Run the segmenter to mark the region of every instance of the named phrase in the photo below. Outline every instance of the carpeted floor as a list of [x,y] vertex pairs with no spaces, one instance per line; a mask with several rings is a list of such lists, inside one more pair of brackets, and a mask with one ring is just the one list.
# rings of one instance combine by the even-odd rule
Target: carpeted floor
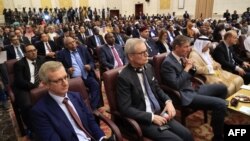
[[[0,136],[0,141],[30,141],[24,137],[20,137],[15,119],[15,116],[12,109],[11,108],[7,111],[0,108],[0,131],[1,129]],[[209,124],[207,123],[203,123],[203,115],[201,111],[199,111],[189,116],[186,121],[187,125],[187,127],[191,130],[193,135],[195,139],[195,141],[210,141],[213,135],[212,130]],[[250,117],[241,114],[233,111],[229,111],[229,113],[225,120],[225,123],[230,124],[250,124]],[[103,89],[103,94],[104,102],[105,106],[99,109],[103,114],[109,117],[110,115],[105,111],[109,109],[107,98]],[[110,129],[102,123],[101,122],[101,127],[108,137],[111,133]],[[176,118],[178,121],[179,117],[178,111],[177,114]],[[208,117],[209,121],[210,121],[210,116]]]

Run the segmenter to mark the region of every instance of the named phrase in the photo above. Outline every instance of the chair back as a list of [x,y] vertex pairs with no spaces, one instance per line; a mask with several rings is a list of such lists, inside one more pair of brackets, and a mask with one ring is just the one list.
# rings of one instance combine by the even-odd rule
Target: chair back
[[14,80],[14,64],[19,60],[15,59],[10,59],[12,60],[7,60],[5,63],[7,69],[8,75],[8,77],[9,83],[7,87],[8,93],[10,97],[12,102],[16,101],[15,100],[15,99],[14,95],[12,91],[12,87]]
[[[89,109],[91,109],[90,106],[89,97],[85,86],[83,80],[79,77],[75,78],[73,78],[68,80],[69,82],[69,91],[79,92],[81,95],[83,99],[85,104],[86,104]],[[31,96],[31,100],[33,106],[39,99],[47,94],[48,90],[46,87],[37,87],[39,88],[35,88],[30,91]]]
[[117,80],[119,73],[124,67],[121,67],[107,71],[103,73],[103,78],[105,90],[109,104],[110,108],[110,111],[118,111],[117,100],[116,88]]
[[160,72],[161,68],[162,61],[163,62],[167,55],[167,53],[164,53],[157,55],[153,57],[153,65],[155,73],[155,76],[158,81],[159,84],[162,84],[161,76]]
[[9,95],[13,109],[18,125],[21,135],[23,136],[27,133],[25,133],[25,129],[23,121],[21,115],[20,110],[15,101],[15,97],[14,93],[12,89],[12,86],[14,82],[14,64],[19,60],[15,59],[13,59],[5,61],[5,65],[7,69],[8,74],[8,78],[9,82],[7,86],[8,95]]

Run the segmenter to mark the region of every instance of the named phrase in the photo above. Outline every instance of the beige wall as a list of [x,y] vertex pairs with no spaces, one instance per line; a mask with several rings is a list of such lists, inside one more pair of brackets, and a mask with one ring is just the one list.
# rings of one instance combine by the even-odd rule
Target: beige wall
[[[76,7],[84,5],[89,5],[92,9],[97,8],[97,10],[100,9],[109,7],[111,9],[119,9],[121,14],[131,15],[134,14],[135,8],[135,4],[139,3],[143,3],[144,11],[144,13],[153,14],[159,13],[162,14],[173,13],[171,12],[175,11],[177,16],[182,16],[185,10],[187,10],[189,14],[193,17],[195,13],[196,0],[183,0],[185,1],[184,5],[184,9],[178,9],[178,1],[180,0],[162,0],[165,1],[170,1],[170,8],[164,9],[160,9],[160,4],[161,0],[150,0],[150,2],[146,2],[145,0],[65,0],[51,0],[51,7],[63,7],[59,4],[69,4],[67,7],[71,6]],[[225,11],[227,9],[232,13],[233,10],[237,10],[239,14],[240,14],[245,11],[248,6],[250,7],[249,2],[250,4],[250,0],[214,0],[213,13],[213,17],[220,17]],[[12,8],[10,9],[18,8],[20,11],[22,7],[34,7],[38,8],[41,7],[41,1],[43,0],[1,0],[4,8]]]

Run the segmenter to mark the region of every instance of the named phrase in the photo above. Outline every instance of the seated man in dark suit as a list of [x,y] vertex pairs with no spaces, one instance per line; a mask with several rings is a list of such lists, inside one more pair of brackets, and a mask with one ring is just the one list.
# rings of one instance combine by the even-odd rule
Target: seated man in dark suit
[[[171,100],[168,96],[159,86],[157,81],[154,76],[153,69],[151,65],[147,63],[148,61],[148,55],[147,48],[143,40],[134,38],[132,39],[128,39],[125,45],[125,52],[128,59],[129,63],[120,73],[117,80],[117,101],[119,109],[122,115],[133,119],[137,121],[142,129],[143,135],[153,140],[161,141],[165,141],[169,140],[174,141],[193,141],[190,131],[174,119],[176,112]],[[171,129],[162,130],[158,130],[163,126],[169,126]]]
[[218,62],[219,62],[224,70],[240,75],[244,80],[245,85],[250,83],[250,68],[249,70],[250,65],[249,63],[244,61],[238,56],[236,54],[233,50],[232,47],[233,45],[237,44],[237,35],[236,31],[231,30],[227,32],[226,33],[224,36],[224,41],[220,42],[213,52],[213,58]]
[[38,53],[38,55],[45,56],[46,58],[46,60],[55,60],[56,51],[58,51],[57,47],[55,45],[54,41],[50,40],[49,41],[49,36],[47,34],[43,33],[41,33],[40,36],[40,42],[37,42],[35,45],[37,49]]
[[108,33],[105,35],[105,39],[107,43],[108,44],[103,45],[100,49],[100,54],[99,58],[101,66],[101,72],[103,72],[107,70],[107,69],[111,69],[123,66],[126,62],[126,61],[122,46],[118,44],[115,44],[115,39],[113,34],[112,33]]
[[20,60],[14,64],[14,78],[13,91],[15,95],[15,101],[20,109],[21,109],[21,113],[24,122],[30,130],[30,128],[29,111],[31,107],[31,104],[29,92],[30,90],[39,86],[41,86],[38,77],[38,71],[40,67],[44,62],[44,58],[40,56],[37,56],[37,52],[36,48],[32,45],[29,45],[24,48],[24,53],[25,57],[24,57]]
[[31,43],[29,39],[25,36],[24,37],[23,33],[18,29],[15,30],[15,34],[19,39],[20,43],[24,44],[25,45],[29,45]]
[[54,61],[50,61],[43,64],[39,71],[39,76],[42,82],[48,89],[48,94],[38,101],[33,107],[31,111],[31,122],[38,139],[41,141],[84,141],[97,140],[101,141],[105,140],[105,135],[96,122],[94,117],[88,109],[84,103],[80,93],[76,92],[72,92],[68,91],[69,86],[68,81],[68,76],[63,65],[59,62]]
[[93,110],[99,108],[100,104],[100,91],[99,84],[96,79],[95,77],[94,68],[94,63],[92,58],[88,51],[86,46],[78,46],[77,47],[76,42],[73,38],[69,37],[65,37],[64,42],[64,44],[66,48],[58,52],[57,56],[57,60],[63,63],[64,66],[67,72],[70,76],[71,77],[82,77],[86,86],[89,88],[90,92],[90,102]]
[[103,37],[99,34],[99,29],[96,25],[96,27],[94,27],[93,32],[94,30],[94,35],[93,35],[89,37],[88,36],[88,40],[87,42],[88,48],[91,53],[91,55],[96,56],[96,48],[99,47],[100,47],[105,44]]
[[173,42],[173,51],[166,57],[161,66],[161,75],[163,79],[163,83],[176,90],[180,92],[181,98],[181,102],[182,106],[191,107],[189,108],[208,110],[212,110],[212,116],[211,125],[213,129],[214,136],[212,141],[223,141],[223,133],[224,119],[226,112],[227,108],[225,98],[227,94],[227,88],[223,85],[219,84],[203,85],[196,89],[192,88],[191,79],[195,72],[195,68],[192,60],[186,58],[190,51],[190,43],[188,37],[182,35],[178,35]]
[[149,37],[149,31],[148,27],[144,27],[146,26],[140,28],[140,39],[142,39],[144,41],[147,48],[148,53],[149,57],[148,55],[149,60],[152,60],[155,55],[159,54],[159,50],[155,42],[152,38]]
[[23,53],[24,47],[24,45],[22,44],[20,44],[20,42],[17,36],[13,35],[15,36],[11,36],[10,38],[11,40],[11,44],[5,47],[4,49],[6,50],[7,54],[7,60],[15,59],[19,59],[18,60],[22,58],[23,56],[24,58],[24,51]]
[[87,37],[85,33],[85,27],[84,26],[80,26],[80,30],[76,35],[76,36],[82,44],[86,44]]

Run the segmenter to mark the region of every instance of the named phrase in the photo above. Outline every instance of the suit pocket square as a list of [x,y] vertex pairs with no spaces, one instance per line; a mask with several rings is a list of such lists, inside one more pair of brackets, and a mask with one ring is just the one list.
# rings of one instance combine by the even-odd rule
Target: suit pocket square
[[155,79],[155,77],[153,77],[152,80],[153,82]]

